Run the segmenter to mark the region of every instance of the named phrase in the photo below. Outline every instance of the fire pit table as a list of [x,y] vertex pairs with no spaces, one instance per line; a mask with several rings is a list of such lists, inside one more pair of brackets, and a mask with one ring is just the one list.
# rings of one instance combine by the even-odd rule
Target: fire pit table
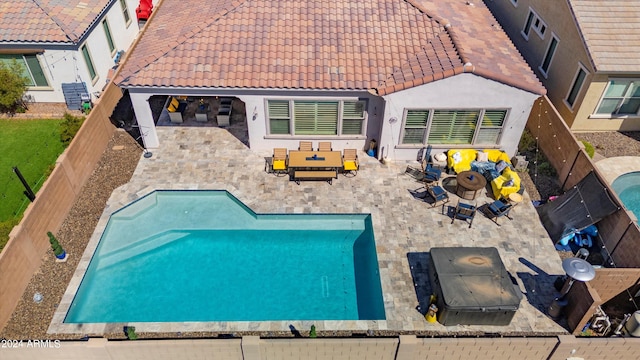
[[486,186],[486,180],[480,173],[473,171],[464,171],[457,174],[456,179],[457,181],[456,194],[463,199],[472,200],[476,198],[478,192]]

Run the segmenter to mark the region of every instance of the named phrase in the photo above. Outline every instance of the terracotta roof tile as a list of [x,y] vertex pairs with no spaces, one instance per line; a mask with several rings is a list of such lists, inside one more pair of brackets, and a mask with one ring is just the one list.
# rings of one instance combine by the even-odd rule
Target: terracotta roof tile
[[453,0],[410,0],[433,14],[437,15],[442,23],[452,25],[448,29],[451,38],[464,64],[469,63],[465,68],[467,72],[473,72],[479,75],[502,82],[509,85],[539,94],[545,94],[546,90],[483,2],[479,0],[475,1]]
[[0,43],[42,42],[77,43],[82,37],[105,7],[115,0],[7,0],[0,2]]
[[[375,88],[381,95],[457,74],[463,70],[464,51],[461,46],[467,38],[461,30],[457,32],[445,29],[446,22],[432,14],[441,11],[441,6],[420,4],[417,0],[321,0],[310,2],[287,0],[226,0],[209,1],[205,7],[179,6],[185,0],[163,0],[122,67],[116,82],[124,86],[160,86],[169,83],[173,86],[330,89],[365,90]],[[517,51],[515,63],[524,66],[525,75],[515,74],[508,84],[515,84],[533,74]],[[501,39],[481,45],[514,47],[503,33]],[[176,76],[174,62],[187,67],[191,76]],[[205,62],[212,65],[210,71],[204,71],[195,65]],[[497,60],[493,57],[482,61],[477,60],[477,67]],[[490,14],[484,5],[476,20]],[[485,27],[491,30],[490,24],[485,22]]]

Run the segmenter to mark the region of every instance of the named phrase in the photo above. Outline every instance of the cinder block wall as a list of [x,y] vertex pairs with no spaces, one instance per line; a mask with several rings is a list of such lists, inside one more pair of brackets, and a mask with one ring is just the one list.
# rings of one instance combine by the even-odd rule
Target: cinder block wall
[[596,277],[588,283],[594,288],[598,289],[598,293],[603,303],[608,301],[630,288],[632,288],[640,282],[640,269],[634,268],[601,268],[596,270]]
[[78,193],[93,171],[115,130],[109,119],[116,104],[122,96],[122,90],[110,83],[70,145],[58,159],[56,167],[37,194],[34,202],[29,205],[20,224],[11,232],[9,241],[0,255],[0,329],[5,326],[33,274],[40,265],[41,258],[50,245],[46,233],[48,231],[56,232],[73,204]]
[[570,336],[539,338],[420,338],[410,335],[405,335],[397,338],[332,339],[320,338],[261,339],[256,336],[247,336],[240,339],[163,340],[111,341],[104,339],[93,338],[88,341],[62,342],[56,346],[33,348],[26,345],[20,348],[0,350],[3,360],[49,359],[54,360],[127,360],[131,359],[170,360],[176,359],[187,360],[272,360],[302,359],[315,360],[359,360],[363,359],[396,360],[440,360],[444,359],[472,360],[535,359],[563,360],[570,358],[609,360],[636,360],[640,351],[640,338],[577,338]]
[[412,360],[426,359],[427,360],[455,359],[466,360],[511,359],[546,360],[557,344],[557,338],[551,337],[549,338],[453,338],[437,339],[429,338],[421,339],[421,345]]

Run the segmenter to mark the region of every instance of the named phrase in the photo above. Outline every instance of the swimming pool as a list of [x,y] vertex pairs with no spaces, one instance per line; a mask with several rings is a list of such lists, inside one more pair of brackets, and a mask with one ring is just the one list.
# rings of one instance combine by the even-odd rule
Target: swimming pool
[[637,219],[640,219],[640,172],[631,172],[620,176],[613,181],[612,186],[613,189],[628,210],[633,212]]
[[68,323],[223,321],[324,320],[377,320],[385,318],[371,216],[367,214],[330,214],[316,215],[280,214],[270,215],[256,214],[226,191],[155,191],[111,215],[108,223],[64,321]]

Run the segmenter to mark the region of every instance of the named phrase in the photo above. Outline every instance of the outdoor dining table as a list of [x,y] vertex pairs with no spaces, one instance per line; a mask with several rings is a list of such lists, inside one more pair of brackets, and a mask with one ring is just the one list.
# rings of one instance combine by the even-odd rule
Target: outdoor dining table
[[297,182],[302,179],[317,179],[326,180],[330,183],[332,178],[337,178],[337,173],[343,167],[341,151],[290,151],[288,165],[291,179]]

